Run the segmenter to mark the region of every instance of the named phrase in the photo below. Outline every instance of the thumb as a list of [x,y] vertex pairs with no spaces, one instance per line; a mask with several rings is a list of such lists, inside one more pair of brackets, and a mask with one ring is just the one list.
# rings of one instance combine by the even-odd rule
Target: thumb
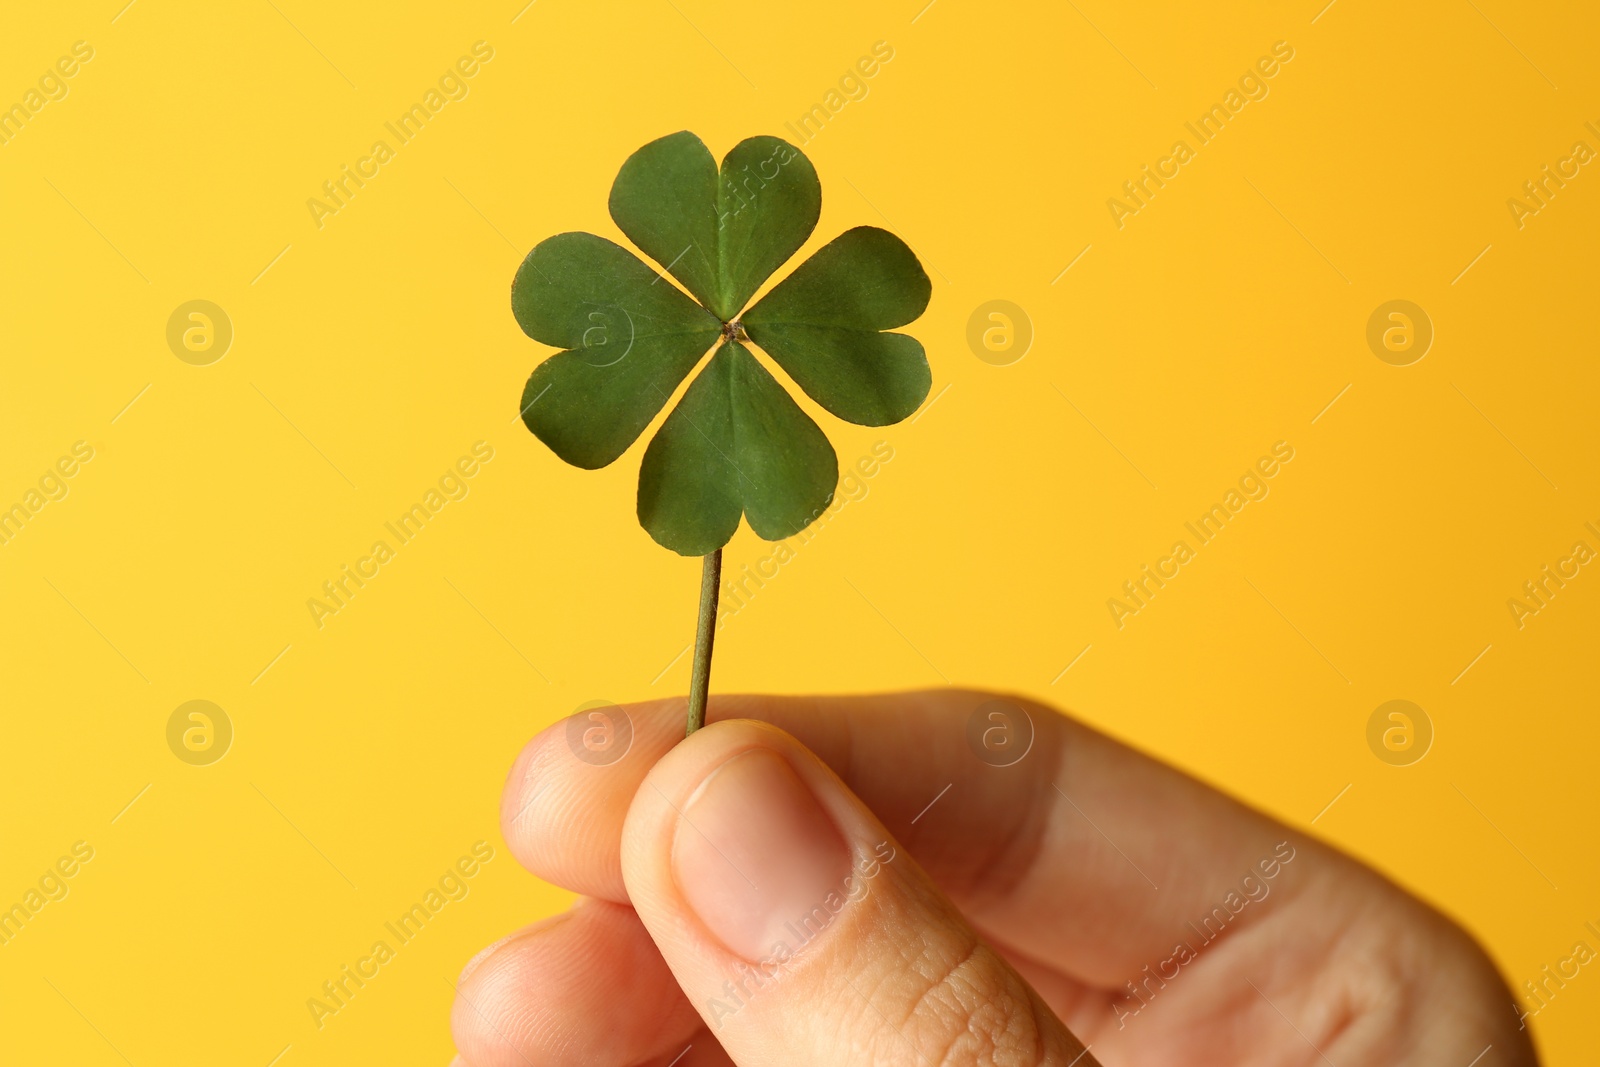
[[789,735],[766,724],[734,719],[706,727],[677,746],[651,770],[632,802],[624,828],[621,865],[629,898],[684,991],[733,1060],[742,1067],[815,1067],[866,1064],[914,1067],[1003,1064],[1093,1067],[1094,1061],[1028,985],[970,926],[871,813],[828,768]]

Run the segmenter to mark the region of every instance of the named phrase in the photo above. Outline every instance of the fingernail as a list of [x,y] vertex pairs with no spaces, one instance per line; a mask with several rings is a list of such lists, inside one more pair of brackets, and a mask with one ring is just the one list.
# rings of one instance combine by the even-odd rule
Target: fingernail
[[778,942],[793,942],[794,935],[785,933],[787,924],[797,924],[821,906],[829,893],[839,893],[849,872],[850,852],[833,822],[785,759],[768,750],[756,749],[740,754],[715,769],[690,797],[677,826],[672,851],[673,874],[685,899],[709,930],[730,950],[749,961],[765,957]]
[[464,985],[472,974],[488,959],[509,944],[545,933],[569,920],[588,904],[586,898],[581,898],[567,911],[546,918],[516,931],[503,937],[481,950],[466,963],[457,979],[457,986]]
[[457,986],[464,984],[472,973],[477,970],[480,965],[503,946],[521,936],[519,932],[506,936],[494,942],[477,953],[466,963],[460,972],[456,982]]

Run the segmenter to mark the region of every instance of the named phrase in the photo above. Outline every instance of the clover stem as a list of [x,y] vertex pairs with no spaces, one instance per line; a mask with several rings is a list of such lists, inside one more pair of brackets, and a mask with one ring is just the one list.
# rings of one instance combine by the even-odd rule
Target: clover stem
[[702,558],[703,568],[690,687],[686,737],[704,726],[719,593],[722,553],[720,548]]

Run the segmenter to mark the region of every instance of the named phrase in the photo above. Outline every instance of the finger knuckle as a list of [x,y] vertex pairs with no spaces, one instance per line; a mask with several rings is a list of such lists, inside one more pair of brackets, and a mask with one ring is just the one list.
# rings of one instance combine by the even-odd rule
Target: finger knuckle
[[987,946],[977,942],[941,965],[930,967],[920,975],[920,992],[915,996],[906,1030],[913,1035],[919,1051],[919,1064],[943,1067],[1029,1067],[1049,1062],[1047,1035],[1035,1000],[1022,980]]

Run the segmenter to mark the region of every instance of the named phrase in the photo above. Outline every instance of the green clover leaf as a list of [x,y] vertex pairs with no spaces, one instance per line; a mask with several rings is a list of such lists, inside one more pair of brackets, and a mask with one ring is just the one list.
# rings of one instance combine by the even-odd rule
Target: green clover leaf
[[743,516],[762,538],[779,540],[806,528],[831,502],[838,478],[837,458],[824,433],[745,345],[752,341],[821,407],[845,421],[872,426],[893,424],[914,413],[929,393],[932,375],[920,342],[891,330],[917,319],[928,303],[932,286],[913,252],[896,236],[871,226],[849,230],[816,252],[746,311],[753,294],[808,240],[820,215],[821,189],[814,167],[798,149],[775,137],[751,137],[733,148],[718,167],[706,146],[687,130],[648,143],[625,161],[610,191],[609,212],[625,236],[683,286],[681,290],[627,249],[590,233],[561,233],[537,244],[520,266],[512,286],[512,311],[527,336],[562,350],[536,367],[522,394],[522,420],[564,461],[589,470],[606,466],[630,447],[710,350],[715,350],[645,449],[636,504],[640,523],[658,543],[685,556],[707,556],[728,543]]

